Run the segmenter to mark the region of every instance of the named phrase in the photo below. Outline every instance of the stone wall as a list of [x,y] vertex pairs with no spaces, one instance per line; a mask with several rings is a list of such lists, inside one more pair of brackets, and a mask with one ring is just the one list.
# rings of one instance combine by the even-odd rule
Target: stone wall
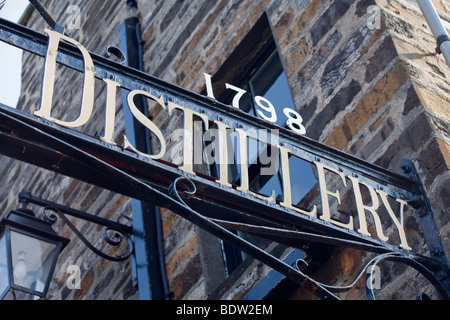
[[[414,162],[428,192],[447,255],[450,255],[449,222],[450,161],[449,112],[450,70],[441,56],[433,55],[435,42],[414,1],[366,0],[353,1],[309,0],[218,1],[198,0],[191,1],[170,0],[166,1],[138,1],[142,22],[145,72],[193,91],[201,93],[205,86],[203,72],[214,74],[265,11],[268,16],[297,110],[302,116],[309,137],[399,173],[402,160],[405,156]],[[0,168],[7,184],[2,190],[0,202],[1,213],[16,206],[15,196],[21,188],[27,188],[38,195],[83,210],[114,219],[123,214],[131,216],[129,201],[125,197],[3,157],[0,163]],[[130,262],[119,264],[107,262],[86,251],[78,241],[73,240],[60,259],[49,299],[138,299],[138,293],[131,280]],[[202,241],[197,228],[170,211],[161,210],[167,275],[174,299],[207,298],[210,293],[203,268],[207,262],[201,254]],[[82,30],[72,30],[73,36],[91,51],[101,53],[106,45],[117,44],[117,28],[126,15],[125,1],[101,1],[73,0],[64,2],[48,0],[44,2],[52,16],[63,25],[68,17],[66,10],[68,5],[75,4],[81,8]],[[370,256],[355,250],[345,249],[335,251],[332,259],[313,275],[326,283],[346,283]],[[380,295],[384,298],[415,298],[426,283],[423,279],[409,280],[416,278],[411,270],[396,266],[387,266],[383,271],[385,286]],[[24,90],[18,108],[31,111],[39,105],[42,60],[24,55]],[[73,116],[68,107],[80,103],[80,77],[68,70],[59,70],[60,87],[69,89],[55,97],[55,104],[62,116]],[[252,262],[239,269],[240,276],[220,298],[238,298],[270,269],[257,262]],[[92,135],[101,130],[105,91],[104,85],[97,85],[95,121],[80,130]],[[408,233],[414,250],[427,255],[427,248],[415,219],[412,215],[407,218]],[[65,285],[65,267],[70,264],[79,264],[82,271],[81,290],[69,290]],[[154,121],[169,132],[179,126],[179,118],[163,118],[155,107],[151,111]],[[445,22],[449,24],[450,4],[443,0],[434,0],[435,4]],[[360,299],[364,297],[364,283],[360,283],[342,298]],[[32,29],[43,30],[44,23],[34,12],[27,23]],[[291,297],[305,299],[314,298],[307,290],[301,289]],[[77,225],[93,238],[96,234],[80,221]],[[118,142],[124,133],[122,127],[116,130]],[[117,123],[122,123],[119,110]],[[425,287],[431,296],[432,289]]]

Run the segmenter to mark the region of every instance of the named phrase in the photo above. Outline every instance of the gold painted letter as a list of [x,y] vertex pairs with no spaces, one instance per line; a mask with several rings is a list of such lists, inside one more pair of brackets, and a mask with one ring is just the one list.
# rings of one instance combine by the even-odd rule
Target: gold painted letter
[[214,120],[218,127],[218,141],[215,141],[219,150],[219,180],[215,181],[223,185],[231,188],[232,186],[228,181],[228,149],[227,130],[229,127],[225,124],[218,121]]
[[141,90],[133,90],[128,94],[127,98],[128,106],[131,112],[136,119],[152,132],[156,135],[159,140],[161,147],[159,153],[155,155],[150,155],[140,152],[136,148],[132,146],[125,134],[124,137],[124,148],[128,148],[141,155],[153,159],[159,159],[163,157],[166,151],[166,144],[165,139],[162,133],[158,127],[137,108],[133,100],[136,95],[142,95],[151,99],[159,103],[162,108],[166,109],[163,97],[161,96],[158,98],[145,91]]
[[116,99],[117,87],[121,87],[118,83],[112,80],[108,79],[102,79],[107,85],[107,94],[105,110],[105,120],[104,135],[100,138],[101,140],[114,145],[116,144],[113,139],[115,123],[115,115]]
[[192,110],[178,105],[170,101],[169,100],[168,107],[168,111],[171,116],[173,109],[179,109],[183,111],[184,115],[184,121],[183,154],[183,165],[178,168],[191,174],[196,175],[193,169],[194,157],[194,115],[201,118],[205,125],[205,130],[208,130],[209,125],[208,122],[208,118],[205,114],[201,114]]
[[328,195],[335,197],[338,201],[339,205],[341,203],[340,198],[340,194],[338,190],[331,192],[327,190],[325,174],[325,168],[330,171],[331,171],[339,176],[343,182],[344,186],[346,186],[345,176],[340,172],[334,169],[324,165],[318,162],[313,162],[316,164],[318,172],[319,184],[320,191],[322,203],[322,214],[319,218],[325,221],[329,221],[334,224],[341,227],[346,228],[353,230],[353,217],[350,216],[350,220],[347,224],[331,219],[330,208],[328,199]]
[[[60,33],[45,28],[45,33],[49,34],[49,42],[45,61],[44,72],[44,76],[42,88],[42,93],[40,109],[33,113],[37,116],[54,122],[62,126],[73,128],[84,125],[88,121],[92,114],[94,98],[94,64],[87,50],[78,42]],[[61,39],[62,39],[77,46],[83,56],[84,62],[84,80],[82,97],[81,110],[78,118],[73,121],[69,122],[58,120],[52,117],[51,116],[52,103],[55,79],[56,59],[59,43]]]
[[237,190],[242,192],[247,193],[259,199],[267,201],[270,203],[276,203],[275,195],[275,191],[271,189],[271,194],[269,197],[250,191],[249,181],[248,164],[248,137],[247,132],[242,129],[234,129],[238,133],[239,145],[239,153],[240,155],[238,163],[240,164],[241,172],[241,185],[236,188]]
[[312,217],[316,216],[317,207],[314,204],[312,211],[306,211],[296,207],[292,205],[292,200],[291,183],[290,179],[289,156],[289,152],[286,148],[279,146],[281,153],[282,178],[283,188],[283,202],[280,203],[280,205],[291,209],[298,212]]
[[404,208],[407,204],[404,200],[400,199],[396,199],[397,203],[398,201],[400,205],[400,216],[398,220],[397,217],[396,217],[388,201],[388,196],[386,192],[377,189],[377,193],[381,196],[382,201],[386,208],[398,231],[398,232],[400,239],[400,247],[401,247],[408,250],[412,250],[412,248],[408,245],[403,224],[404,224],[404,220],[403,215]]
[[[348,176],[348,178],[352,181],[356,204],[359,220],[359,227],[358,232],[367,236],[371,236],[367,228],[367,224],[365,214],[366,210],[370,212],[373,217],[378,238],[383,241],[387,241],[389,239],[383,233],[381,221],[376,211],[379,206],[379,202],[377,194],[373,188],[365,183],[358,180],[357,178]],[[373,204],[369,206],[364,204],[361,195],[360,184],[365,185],[369,191],[372,203]]]

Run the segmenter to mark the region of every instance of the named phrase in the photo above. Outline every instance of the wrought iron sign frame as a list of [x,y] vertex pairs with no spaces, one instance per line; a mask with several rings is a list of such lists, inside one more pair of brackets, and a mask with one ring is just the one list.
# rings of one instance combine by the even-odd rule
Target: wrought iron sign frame
[[[431,234],[428,240],[432,257],[423,256],[407,249],[407,243],[399,247],[340,226],[330,221],[300,213],[291,205],[283,205],[218,182],[210,177],[195,173],[166,162],[149,158],[106,141],[67,128],[47,119],[41,119],[24,112],[0,104],[0,153],[131,197],[156,204],[172,211],[266,264],[299,284],[307,282],[321,298],[339,299],[334,293],[352,288],[368,267],[372,267],[383,260],[400,261],[420,271],[437,289],[444,298],[449,299],[449,266],[437,233],[431,226],[423,232]],[[204,96],[197,94],[96,54],[88,52],[94,65],[87,71],[106,83],[113,81],[123,88],[150,94],[161,99],[162,103],[171,103],[240,132],[256,132],[260,130],[279,130],[276,142],[284,158],[291,154],[334,172],[342,177],[352,177],[380,192],[395,198],[403,205],[407,203],[405,197],[396,190],[400,189],[411,194],[409,203],[417,210],[425,210],[429,225],[434,226],[432,211],[423,188],[411,162],[405,159],[404,168],[405,175],[400,175],[290,131]],[[366,264],[351,285],[341,287],[329,286],[316,281],[295,267],[291,266],[238,236],[229,230],[239,230],[295,247],[296,243],[312,241],[338,246],[350,247],[380,254]],[[46,58],[49,48],[49,38],[46,34],[0,19],[0,40],[36,55]],[[78,46],[61,40],[54,54],[56,62],[80,72],[86,72],[85,57]],[[272,144],[271,135],[264,137],[253,137],[264,143]],[[374,299],[374,293],[371,289],[367,296]],[[201,208],[215,208],[206,213]]]

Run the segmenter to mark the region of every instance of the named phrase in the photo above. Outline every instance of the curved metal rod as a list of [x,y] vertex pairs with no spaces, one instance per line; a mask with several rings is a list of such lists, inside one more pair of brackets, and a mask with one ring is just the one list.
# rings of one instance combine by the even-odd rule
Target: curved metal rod
[[[133,189],[136,197],[144,200],[153,199],[153,201],[160,201],[166,203],[166,208],[185,218],[205,230],[222,239],[226,238],[229,243],[233,245],[241,245],[243,251],[278,271],[300,285],[305,280],[310,281],[310,285],[316,286],[324,297],[338,300],[339,298],[315,281],[298,270],[274,257],[250,243],[246,242],[242,243],[243,240],[228,230],[210,221],[190,208],[182,201],[176,201],[172,196],[178,196],[178,191],[173,192],[171,197],[145,183],[137,178],[90,154],[74,146],[69,143],[31,125],[23,121],[13,117],[0,111],[0,117],[14,122],[18,129],[26,136],[30,136],[34,138],[39,138],[39,142],[60,152],[73,157],[92,166],[92,168],[104,173],[105,179],[118,183],[127,183],[129,187]],[[181,179],[186,179],[195,189],[195,185],[189,180],[181,176],[175,180],[177,182]],[[175,183],[170,187],[176,190]],[[196,189],[189,191],[192,193]]]
[[[110,45],[106,47],[102,53],[102,56],[107,58],[113,61],[115,61],[121,64],[123,64],[126,62],[126,58],[125,55],[120,48],[117,47],[112,45]],[[113,55],[117,58],[115,59],[114,59],[110,56]]]
[[[442,284],[434,275],[431,271],[416,259],[421,257],[416,257],[412,254],[408,255],[400,252],[387,252],[372,259],[367,263],[363,267],[356,277],[349,285],[341,286],[334,286],[321,283],[322,286],[333,292],[343,292],[352,288],[366,272],[366,271],[370,266],[370,272],[367,274],[366,279],[373,275],[375,266],[383,260],[399,261],[417,270],[429,280],[442,296],[446,299],[450,299],[450,296]],[[355,241],[353,241],[324,236],[301,232],[288,230],[283,230],[275,228],[235,223],[231,223],[223,220],[213,219],[216,222],[223,226],[231,229],[243,231],[261,235],[265,234],[289,236],[289,237],[307,239],[328,243],[341,244],[346,245],[350,244],[355,248]],[[373,287],[366,289],[368,290],[367,295],[369,299],[375,300],[375,295],[373,291]],[[381,247],[374,247],[374,249],[384,249]]]
[[[48,215],[46,210],[50,210],[56,213],[64,222],[88,248],[96,254],[105,259],[112,261],[119,262],[124,261],[130,257],[134,250],[131,239],[127,233],[128,242],[129,250],[125,255],[115,257],[107,255],[98,249],[87,240],[83,235],[72,223],[64,214],[62,211],[57,208],[53,207],[45,207],[42,211],[42,215],[44,219],[52,223],[56,222],[57,218],[55,215]],[[113,246],[118,246],[122,243],[123,239],[121,230],[111,226],[107,227],[103,233],[103,237],[107,243]],[[112,231],[111,230],[115,231],[113,235],[114,239],[110,238],[108,231]]]
[[[383,260],[399,261],[408,265],[417,270],[427,278],[445,299],[450,299],[450,297],[446,290],[432,272],[422,264],[414,259],[416,257],[412,254],[408,255],[400,252],[387,252],[372,259],[367,263],[363,267],[356,277],[350,284],[343,286],[334,286],[320,283],[321,286],[333,292],[343,292],[352,288],[361,278],[370,266],[370,271],[366,276],[366,283],[368,277],[373,275],[375,266]],[[226,228],[250,233],[260,235],[287,236],[294,239],[305,239],[327,243],[346,245],[350,244],[355,248],[360,242],[313,234],[298,231],[286,230],[271,227],[257,226],[248,224],[231,222],[223,220],[210,218],[211,220]],[[366,296],[370,299],[375,300],[375,295],[372,287],[367,288]],[[388,248],[381,246],[373,246],[373,249],[388,251]],[[299,260],[303,263],[307,263],[303,260]]]
[[[190,207],[186,204],[182,198],[183,195],[186,199],[187,197],[195,195],[195,194],[197,190],[196,185],[189,179],[185,177],[181,176],[175,179],[173,183],[169,186],[169,194],[172,198],[176,198],[183,206],[190,209]],[[188,187],[187,191],[185,190],[181,192],[178,191],[177,186],[178,182],[184,182],[184,184]]]
[[[417,270],[434,286],[444,299],[448,300],[450,299],[450,295],[442,284],[431,271],[422,264],[414,259],[414,258],[403,255],[396,253],[387,253],[377,257],[373,259],[373,264],[370,270],[370,274],[373,274],[374,269],[377,264],[383,260],[388,260],[400,262],[405,264]],[[375,300],[375,295],[372,286],[366,290],[366,294],[369,299]]]
[[[233,245],[238,246],[240,249],[256,259],[266,264],[284,275],[298,284],[300,284],[304,281],[309,282],[308,287],[312,286],[317,288],[315,290],[320,292],[322,296],[328,299],[340,300],[339,298],[321,284],[302,272],[298,268],[294,268],[249,242],[241,238],[213,221],[190,208],[183,200],[181,196],[192,196],[196,191],[196,187],[194,183],[186,177],[181,176],[176,178],[169,188],[169,195],[178,200],[177,203],[181,204],[185,209],[189,211],[190,216],[184,217],[200,226],[204,228],[207,226],[206,230],[226,241]],[[179,193],[177,189],[177,183],[181,181],[185,182],[185,185],[188,185],[188,190]]]
[[[389,260],[404,263],[420,272],[431,283],[444,299],[449,300],[450,298],[449,294],[441,283],[427,267],[415,260],[413,256],[408,256],[402,253],[390,252],[391,253],[386,253],[376,256],[363,266],[361,270],[350,284],[343,286],[334,286],[320,283],[321,286],[333,292],[344,292],[350,290],[366,272],[366,284],[369,277],[373,276],[376,265],[384,260]],[[366,286],[366,297],[371,300],[376,300],[373,286]],[[369,273],[365,271],[370,267]]]
[[246,232],[262,236],[266,235],[286,237],[286,238],[302,240],[317,241],[323,243],[336,245],[351,246],[355,248],[361,247],[366,249],[370,248],[374,252],[390,252],[390,249],[382,245],[383,244],[378,245],[357,241],[344,239],[301,231],[271,227],[232,222],[220,219],[210,218],[211,220],[228,229]]

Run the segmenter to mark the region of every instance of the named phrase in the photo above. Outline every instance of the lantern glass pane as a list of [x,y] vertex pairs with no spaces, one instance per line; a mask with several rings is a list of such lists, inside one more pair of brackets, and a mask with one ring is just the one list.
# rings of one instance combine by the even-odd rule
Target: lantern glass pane
[[8,267],[7,254],[6,237],[6,233],[5,231],[3,235],[0,239],[0,297],[1,299],[5,295],[9,288],[9,280]]
[[20,232],[15,231],[11,231],[11,256],[13,267],[14,281],[14,285],[26,288],[41,293],[44,291],[46,282],[49,276],[51,276],[53,262],[55,254],[57,254],[57,244],[42,240]]

